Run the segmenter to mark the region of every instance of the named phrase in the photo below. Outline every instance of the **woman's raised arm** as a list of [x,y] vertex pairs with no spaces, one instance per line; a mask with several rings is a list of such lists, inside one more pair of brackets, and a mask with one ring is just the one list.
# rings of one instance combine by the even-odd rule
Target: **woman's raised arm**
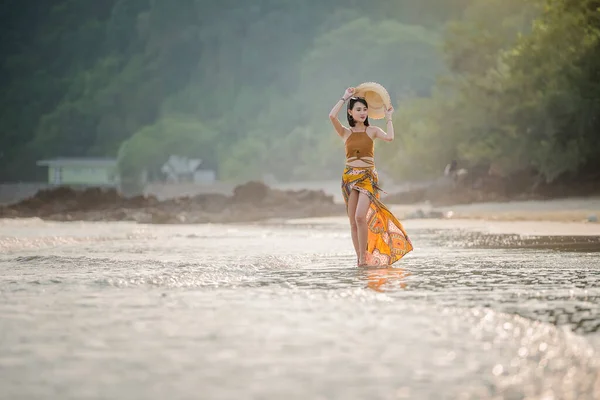
[[340,110],[348,99],[351,97],[355,90],[353,87],[347,89],[342,97],[335,105],[332,109],[329,114],[330,121],[331,121],[338,135],[343,138],[345,137],[349,130],[349,129],[343,126],[338,119],[337,116]]

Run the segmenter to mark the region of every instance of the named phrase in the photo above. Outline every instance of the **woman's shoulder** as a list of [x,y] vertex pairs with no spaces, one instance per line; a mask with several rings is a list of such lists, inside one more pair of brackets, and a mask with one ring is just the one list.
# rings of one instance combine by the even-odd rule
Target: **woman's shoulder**
[[372,139],[375,138],[378,130],[379,129],[375,126],[367,126],[365,131]]

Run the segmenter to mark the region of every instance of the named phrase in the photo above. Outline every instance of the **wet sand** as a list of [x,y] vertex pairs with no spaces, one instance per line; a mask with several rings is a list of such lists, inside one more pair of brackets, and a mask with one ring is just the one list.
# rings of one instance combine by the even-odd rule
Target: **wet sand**
[[[487,219],[452,218],[448,219],[404,219],[400,218],[404,226],[409,232],[411,228],[419,229],[456,230],[475,232],[486,234],[500,234],[528,236],[600,236],[600,223],[576,222],[532,221],[506,221]],[[286,221],[287,224],[333,225],[348,225],[348,218],[344,216],[291,219]]]
[[594,197],[590,198],[570,198],[540,201],[522,201],[478,203],[439,207],[434,207],[425,203],[405,205],[388,204],[392,211],[401,218],[406,218],[417,211],[420,210],[426,213],[430,211],[437,211],[450,216],[454,219],[478,219],[494,221],[544,221],[567,222],[587,222],[590,217],[600,218],[600,198]]
[[[37,217],[45,220],[62,221],[135,221],[139,223],[166,224],[185,224],[218,223],[236,225],[242,224],[329,225],[347,230],[348,223],[343,202],[318,187],[293,190],[272,189],[261,183],[249,183],[235,188],[233,195],[207,194],[161,201],[152,197],[123,198],[116,193],[91,189],[83,192],[61,189],[38,193],[35,197],[10,207],[0,208],[0,219],[6,216],[17,219]],[[430,204],[397,205],[387,204],[393,213],[403,222],[409,233],[414,230],[429,230],[433,236],[443,237],[451,231],[459,246],[468,246],[482,248],[523,248],[596,252],[600,251],[600,225],[597,221],[600,214],[600,198],[571,198],[546,201],[532,201],[481,203],[433,208]]]
[[[537,221],[506,221],[475,219],[410,219],[402,222],[409,235],[414,231],[429,231],[431,235],[447,241],[447,236],[451,235],[456,238],[456,247],[493,248],[523,248],[574,251],[581,251],[596,252],[600,251],[600,224],[596,223]],[[347,217],[327,217],[325,218],[309,218],[289,220],[285,222],[290,225],[325,226],[348,226]]]
[[[457,229],[463,234],[461,239],[475,247],[488,248],[522,248],[600,252],[600,223],[592,221],[600,215],[600,198],[572,198],[547,201],[529,201],[494,203],[484,203],[447,207],[438,209],[451,218],[433,222],[433,220],[422,220],[416,224],[420,227],[428,226],[433,230],[442,230]],[[401,217],[413,213],[416,206],[392,206],[392,210]],[[412,221],[406,220],[405,224],[409,227]]]

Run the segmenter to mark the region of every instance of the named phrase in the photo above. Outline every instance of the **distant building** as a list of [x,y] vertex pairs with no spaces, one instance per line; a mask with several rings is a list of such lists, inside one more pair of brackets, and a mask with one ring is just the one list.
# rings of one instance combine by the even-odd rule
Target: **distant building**
[[106,158],[54,158],[56,159],[43,160],[37,161],[38,166],[48,167],[48,183],[55,185],[74,185],[97,186],[119,186],[119,176],[117,168],[117,160]]
[[161,167],[161,172],[165,175],[167,182],[176,183],[188,182],[202,184],[210,184],[216,182],[216,174],[214,170],[203,169],[200,167],[202,163],[201,159],[190,158],[176,155],[171,155],[165,164]]

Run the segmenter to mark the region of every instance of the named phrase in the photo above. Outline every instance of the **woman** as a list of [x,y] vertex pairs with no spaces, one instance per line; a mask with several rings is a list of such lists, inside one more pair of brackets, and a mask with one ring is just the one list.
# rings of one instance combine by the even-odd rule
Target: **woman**
[[[342,180],[342,188],[351,227],[351,235],[357,258],[358,267],[369,266],[391,265],[413,249],[412,245],[402,225],[379,199],[381,190],[378,185],[378,177],[374,162],[374,139],[380,139],[390,143],[394,138],[394,131],[392,121],[393,106],[385,109],[387,131],[369,125],[368,116],[368,104],[364,98],[352,97],[356,88],[348,88],[328,115],[337,133],[345,141],[346,155],[346,165]],[[343,126],[337,118],[338,113],[348,99],[347,117],[350,127]]]

